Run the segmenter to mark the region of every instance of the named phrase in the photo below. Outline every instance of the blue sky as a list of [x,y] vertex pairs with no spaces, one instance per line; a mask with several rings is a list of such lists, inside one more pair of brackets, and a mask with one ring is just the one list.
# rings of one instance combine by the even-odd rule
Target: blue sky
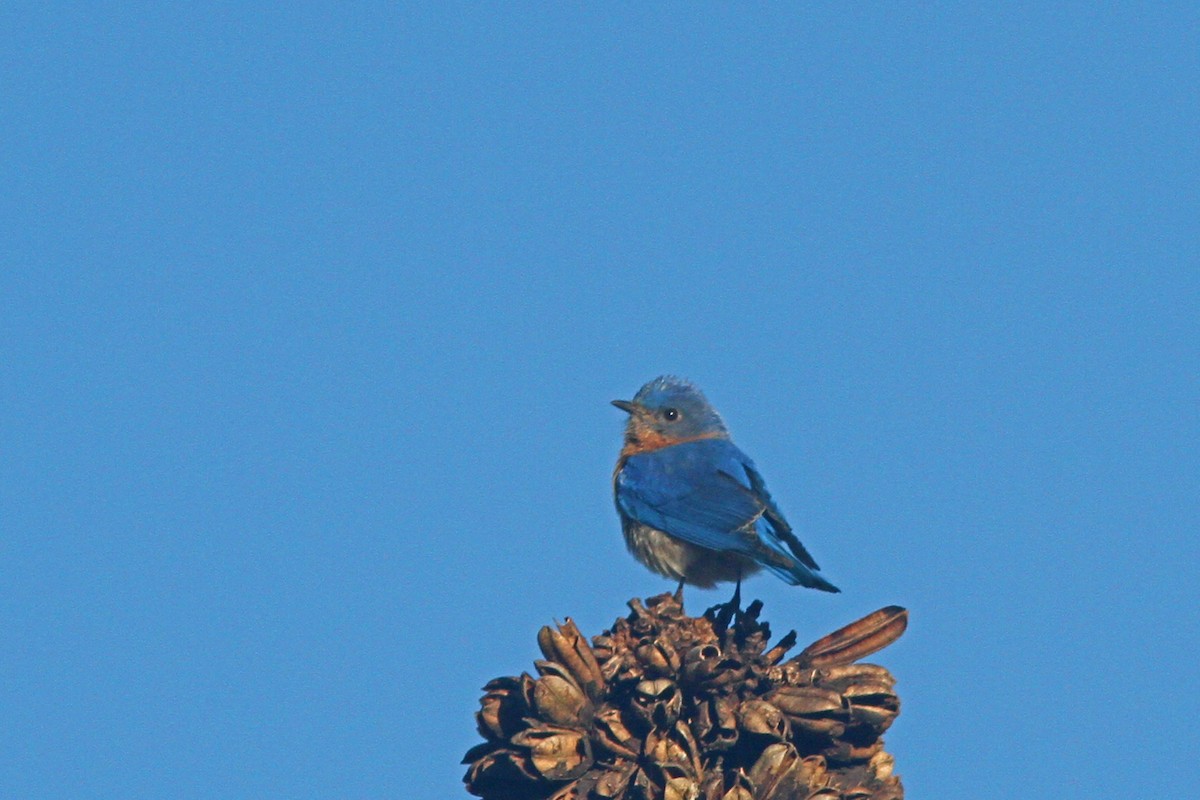
[[[843,6],[330,4],[46,4],[5,6],[1,50],[0,349],[5,375],[0,422],[0,796],[30,798],[281,798],[457,796],[482,683],[532,667],[537,627],[568,614],[593,635],[622,613],[625,600],[671,588],[625,554],[609,491],[623,414],[608,405],[661,372],[686,375],[704,386],[841,596],[820,595],[762,576],[746,586],[776,628],[810,640],[886,603],[910,608],[910,632],[877,659],[897,675],[905,710],[887,738],[912,797],[1183,797],[1194,787],[1200,488],[1200,110],[1196,4]],[[687,595],[694,611],[727,597],[723,589]]]

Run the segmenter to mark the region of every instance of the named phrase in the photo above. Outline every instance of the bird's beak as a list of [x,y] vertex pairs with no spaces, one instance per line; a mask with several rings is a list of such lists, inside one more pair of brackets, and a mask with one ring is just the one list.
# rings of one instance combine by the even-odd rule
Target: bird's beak
[[631,401],[621,400],[613,400],[610,404],[630,414],[634,414],[638,410],[638,406]]

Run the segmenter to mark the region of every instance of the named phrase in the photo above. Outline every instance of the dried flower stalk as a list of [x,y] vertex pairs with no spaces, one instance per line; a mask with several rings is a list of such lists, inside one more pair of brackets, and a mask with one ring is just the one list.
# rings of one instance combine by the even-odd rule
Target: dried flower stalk
[[697,618],[688,617],[674,596],[666,594],[629,603],[632,612],[589,643],[571,620],[539,631],[538,642],[545,659],[535,663],[537,675],[499,678],[485,686],[476,724],[485,741],[465,754],[467,790],[487,800],[898,800],[904,793],[881,737],[900,712],[892,676],[883,667],[855,662],[897,640],[907,625],[907,611],[894,605],[881,609],[816,641],[790,660],[782,661],[797,639],[793,631],[769,648],[770,626],[758,619],[762,603],[755,601],[744,611],[718,605]]

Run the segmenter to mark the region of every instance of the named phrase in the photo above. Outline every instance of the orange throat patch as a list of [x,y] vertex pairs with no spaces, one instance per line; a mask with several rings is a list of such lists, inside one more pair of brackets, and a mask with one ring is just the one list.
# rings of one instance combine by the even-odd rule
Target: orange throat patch
[[632,425],[626,432],[625,443],[620,453],[622,459],[632,456],[655,451],[663,448],[694,441],[724,438],[723,434],[715,432],[691,437],[679,438],[665,436],[645,425]]

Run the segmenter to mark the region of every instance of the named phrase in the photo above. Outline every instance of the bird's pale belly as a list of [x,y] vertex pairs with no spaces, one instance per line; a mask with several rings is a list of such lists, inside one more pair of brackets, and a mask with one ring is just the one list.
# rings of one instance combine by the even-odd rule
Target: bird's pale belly
[[761,568],[753,560],[734,552],[712,550],[687,543],[661,531],[635,522],[626,521],[622,528],[627,547],[636,558],[651,570],[668,577],[704,588],[710,588],[719,582],[733,582],[757,572]]

